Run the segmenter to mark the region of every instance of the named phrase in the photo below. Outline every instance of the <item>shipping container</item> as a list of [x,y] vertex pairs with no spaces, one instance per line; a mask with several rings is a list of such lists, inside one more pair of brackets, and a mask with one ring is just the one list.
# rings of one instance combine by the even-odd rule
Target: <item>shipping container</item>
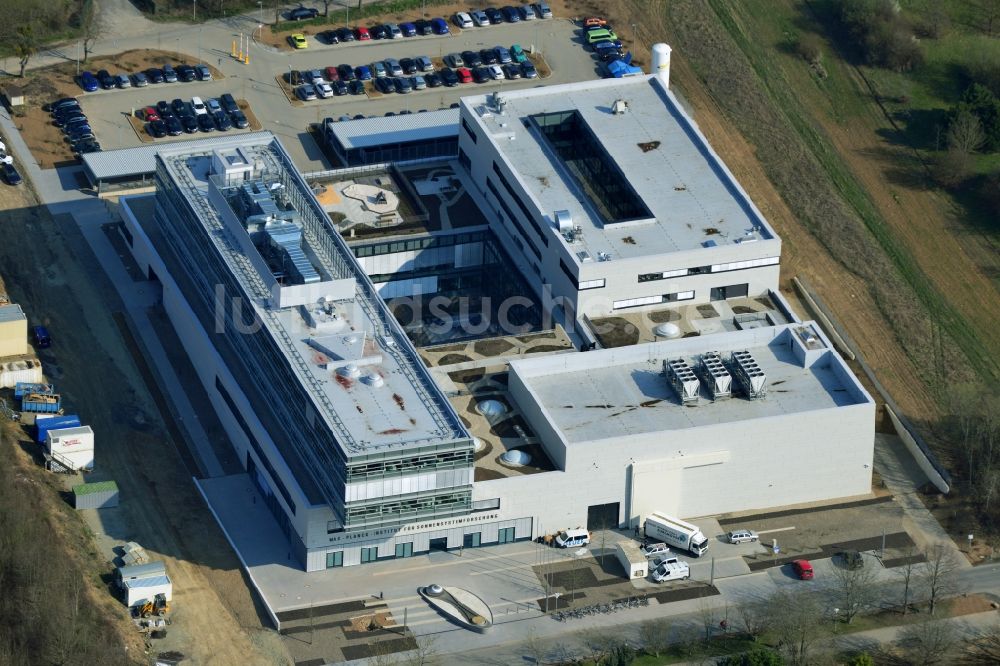
[[46,441],[48,431],[53,430],[77,427],[81,426],[80,418],[76,415],[41,415],[36,418],[36,442],[43,443]]
[[75,509],[98,509],[116,507],[119,503],[119,490],[115,481],[96,482],[98,483],[81,484],[73,487],[74,505]]
[[30,383],[34,384],[41,383],[43,379],[42,365],[37,359],[25,359],[23,360],[5,362],[0,365],[0,388],[10,388],[15,387],[19,383]]
[[21,405],[22,411],[40,413],[58,413],[61,409],[61,398],[59,394],[43,393],[27,393],[22,399]]
[[156,594],[163,594],[168,602],[172,600],[172,583],[167,575],[137,579],[129,579],[124,582],[124,587],[127,607],[131,608],[153,600]]
[[126,581],[146,578],[157,577],[166,575],[165,564],[161,561],[156,561],[145,564],[119,567],[116,572],[116,576],[120,587],[124,587]]

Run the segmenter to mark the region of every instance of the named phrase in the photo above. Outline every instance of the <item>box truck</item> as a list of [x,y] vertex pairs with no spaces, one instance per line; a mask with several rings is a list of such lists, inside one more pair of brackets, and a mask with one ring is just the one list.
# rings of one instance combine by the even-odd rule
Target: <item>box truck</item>
[[647,574],[648,566],[648,561],[638,545],[632,542],[620,542],[616,544],[616,555],[619,561],[622,565],[628,579],[645,578]]
[[654,511],[646,519],[644,526],[644,533],[647,540],[652,541],[663,542],[672,547],[688,550],[692,555],[701,556],[708,550],[708,540],[698,527],[674,517]]

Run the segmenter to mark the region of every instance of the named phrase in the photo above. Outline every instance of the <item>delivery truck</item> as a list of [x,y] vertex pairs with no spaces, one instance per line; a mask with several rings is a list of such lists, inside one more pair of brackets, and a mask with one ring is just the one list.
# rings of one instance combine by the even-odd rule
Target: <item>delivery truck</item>
[[662,542],[672,547],[686,550],[695,556],[702,556],[708,549],[708,540],[697,526],[659,512],[653,512],[647,516],[644,526],[644,534],[648,541]]

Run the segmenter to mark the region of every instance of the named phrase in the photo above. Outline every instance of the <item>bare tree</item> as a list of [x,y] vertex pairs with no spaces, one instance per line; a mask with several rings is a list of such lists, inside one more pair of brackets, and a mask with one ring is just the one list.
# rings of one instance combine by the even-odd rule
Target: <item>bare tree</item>
[[953,623],[946,621],[929,619],[924,621],[907,626],[899,632],[897,642],[903,650],[907,663],[916,666],[933,666],[954,663],[955,649],[961,639],[957,628]]
[[772,612],[772,630],[779,643],[779,647],[791,666],[805,666],[815,661],[816,644],[825,635],[827,625],[823,621],[824,616],[823,607],[819,596],[812,591],[799,589],[792,591],[778,590],[769,601]]
[[986,136],[979,118],[971,112],[963,109],[950,121],[946,134],[947,144],[950,149],[957,150],[967,154],[974,153],[985,144]]
[[404,666],[431,666],[438,662],[438,652],[436,646],[436,639],[432,636],[420,637],[417,643],[417,647],[407,655],[403,662]]
[[699,600],[697,615],[704,631],[704,640],[707,642],[711,640],[713,632],[716,626],[717,609],[713,607],[707,598],[703,597]]
[[92,0],[88,0],[82,5],[80,18],[81,40],[83,52],[83,63],[87,62],[94,46],[101,33],[102,25],[98,19],[96,9]]
[[384,641],[376,641],[371,646],[371,654],[367,660],[367,666],[394,666],[398,663],[395,655]]
[[921,571],[918,570],[917,551],[915,547],[910,545],[905,552],[905,564],[900,568],[898,574],[903,582],[902,601],[902,614],[905,615],[909,612],[910,598],[913,588],[918,581]]
[[639,637],[643,648],[647,654],[657,657],[669,647],[670,643],[671,622],[667,619],[657,619],[644,622],[639,626]]
[[768,630],[771,625],[771,612],[766,602],[756,601],[747,603],[736,606],[736,612],[740,628],[751,640],[755,642]]
[[968,643],[967,648],[966,660],[972,664],[990,664],[994,665],[1000,662],[1000,623],[993,627],[979,633]]
[[876,586],[876,575],[874,567],[862,566],[858,568],[849,568],[846,564],[843,568],[838,567],[834,569],[835,591],[839,606],[840,615],[846,623],[851,624],[856,615],[868,609],[878,597],[882,591]]
[[949,545],[940,543],[934,545],[928,553],[928,558],[924,565],[924,578],[927,590],[929,610],[931,616],[935,613],[937,606],[944,597],[955,592],[957,588],[957,582],[955,576],[958,566],[955,556]]
[[524,641],[524,645],[533,661],[534,664],[543,664],[544,650],[534,627],[529,627],[527,634]]
[[1000,0],[980,0],[979,5],[982,15],[984,27],[987,35],[992,37],[996,26],[1000,23]]

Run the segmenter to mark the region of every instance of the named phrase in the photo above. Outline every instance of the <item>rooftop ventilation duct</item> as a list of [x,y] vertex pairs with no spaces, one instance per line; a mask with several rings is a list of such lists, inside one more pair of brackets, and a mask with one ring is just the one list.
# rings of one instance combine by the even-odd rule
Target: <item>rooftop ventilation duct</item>
[[699,398],[700,386],[699,379],[684,359],[676,359],[669,361],[664,361],[664,374],[684,404],[697,402]]
[[568,210],[556,210],[554,214],[556,225],[560,233],[564,234],[572,232],[573,228],[573,220],[571,212]]
[[273,246],[281,251],[285,260],[286,268],[289,268],[296,282],[308,284],[321,281],[321,277],[316,270],[302,249],[302,230],[296,223],[284,221],[272,221],[265,224],[264,230]]
[[731,365],[735,379],[749,399],[753,400],[762,398],[766,396],[766,376],[748,350],[734,351],[731,356]]
[[718,352],[707,352],[700,358],[700,367],[705,381],[706,387],[714,400],[730,397],[732,392],[732,375],[725,367]]

